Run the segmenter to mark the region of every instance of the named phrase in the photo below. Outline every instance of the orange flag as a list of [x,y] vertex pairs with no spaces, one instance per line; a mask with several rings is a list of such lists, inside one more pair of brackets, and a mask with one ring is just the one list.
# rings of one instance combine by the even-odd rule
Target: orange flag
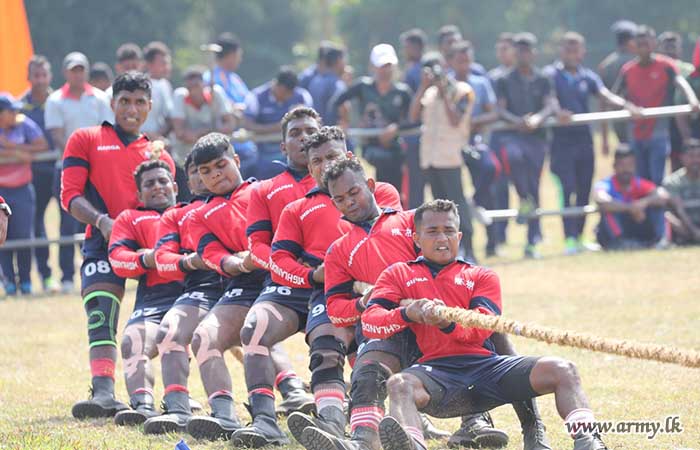
[[19,96],[28,88],[27,75],[26,71],[29,60],[33,54],[33,50],[30,31],[23,0],[0,0],[0,29],[3,35],[0,39],[0,91],[10,92],[15,96]]

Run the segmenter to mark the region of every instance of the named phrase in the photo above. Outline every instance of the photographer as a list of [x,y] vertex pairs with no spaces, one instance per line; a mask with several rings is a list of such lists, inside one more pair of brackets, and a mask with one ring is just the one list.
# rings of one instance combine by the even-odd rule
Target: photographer
[[471,214],[463,192],[462,179],[462,148],[469,142],[471,110],[474,104],[475,95],[469,84],[447,77],[444,69],[445,61],[440,53],[428,53],[422,59],[423,69],[421,83],[411,104],[409,112],[411,122],[422,120],[422,132],[420,144],[420,163],[431,186],[433,197],[437,199],[448,199],[454,201],[458,206],[463,237],[461,242],[463,256],[473,260]]

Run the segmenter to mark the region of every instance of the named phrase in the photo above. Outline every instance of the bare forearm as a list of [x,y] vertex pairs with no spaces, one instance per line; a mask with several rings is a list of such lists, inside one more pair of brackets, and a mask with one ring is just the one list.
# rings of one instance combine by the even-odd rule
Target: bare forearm
[[72,200],[70,204],[70,213],[74,218],[83,223],[92,225],[96,225],[96,222],[100,216],[105,213],[98,210],[83,196],[79,196]]
[[49,132],[52,138],[55,148],[63,152],[66,142],[66,137],[63,129],[50,129]]

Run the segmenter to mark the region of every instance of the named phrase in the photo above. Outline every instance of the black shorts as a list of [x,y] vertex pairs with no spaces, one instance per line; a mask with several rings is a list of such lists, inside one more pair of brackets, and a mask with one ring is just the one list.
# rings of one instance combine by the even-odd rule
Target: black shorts
[[529,380],[530,373],[539,358],[533,357],[492,355],[487,356],[471,355],[441,358],[414,365],[403,371],[420,379],[430,396],[430,402],[420,411],[435,417],[446,418],[487,411],[504,404],[531,399],[539,395],[533,389]]
[[309,304],[313,291],[312,289],[292,288],[269,281],[262,290],[254,303],[268,302],[284,306],[294,311],[298,317],[299,326],[297,331],[301,331],[305,330],[307,323],[307,319],[309,312]]
[[186,305],[198,307],[200,310],[209,311],[217,303],[224,293],[223,286],[214,286],[210,285],[208,286],[204,286],[185,292],[178,297],[174,304],[175,305]]
[[229,282],[224,292],[216,303],[217,306],[221,305],[222,306],[230,305],[241,306],[250,308],[262,290],[262,284],[248,283],[242,283],[236,278],[232,278]]
[[123,289],[125,285],[125,279],[120,277],[115,274],[109,262],[107,255],[105,250],[103,257],[86,257],[83,261],[80,272],[81,274],[81,292],[85,292],[89,288],[98,283],[106,283],[118,286]]
[[154,298],[141,302],[137,300],[134,309],[127,323],[127,326],[144,321],[160,324],[164,316],[175,303],[175,297],[169,296],[170,297]]
[[387,339],[369,339],[362,335],[361,327],[358,323],[355,340],[358,344],[357,355],[357,359],[361,358],[364,353],[375,351],[387,353],[392,355],[398,358],[402,369],[410,366],[416,362],[422,355],[416,342],[415,334],[408,328],[394,335]]
[[327,314],[325,294],[323,288],[317,288],[312,290],[308,303],[307,315],[305,333],[308,335],[316,328],[322,325],[332,323]]

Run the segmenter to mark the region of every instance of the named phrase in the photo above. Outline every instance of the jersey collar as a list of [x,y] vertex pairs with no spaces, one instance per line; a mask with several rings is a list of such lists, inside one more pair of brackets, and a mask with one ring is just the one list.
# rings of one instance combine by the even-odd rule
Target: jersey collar
[[[80,100],[81,97],[77,97],[70,92],[70,88],[67,82],[61,88],[61,95],[63,99],[69,98],[75,100]],[[92,96],[94,95],[94,89],[92,85],[85,83],[83,88],[84,90],[83,95]]]
[[316,195],[321,194],[328,196],[330,199],[330,195],[328,192],[321,189],[317,186],[313,188],[305,194],[305,197],[310,198]]

